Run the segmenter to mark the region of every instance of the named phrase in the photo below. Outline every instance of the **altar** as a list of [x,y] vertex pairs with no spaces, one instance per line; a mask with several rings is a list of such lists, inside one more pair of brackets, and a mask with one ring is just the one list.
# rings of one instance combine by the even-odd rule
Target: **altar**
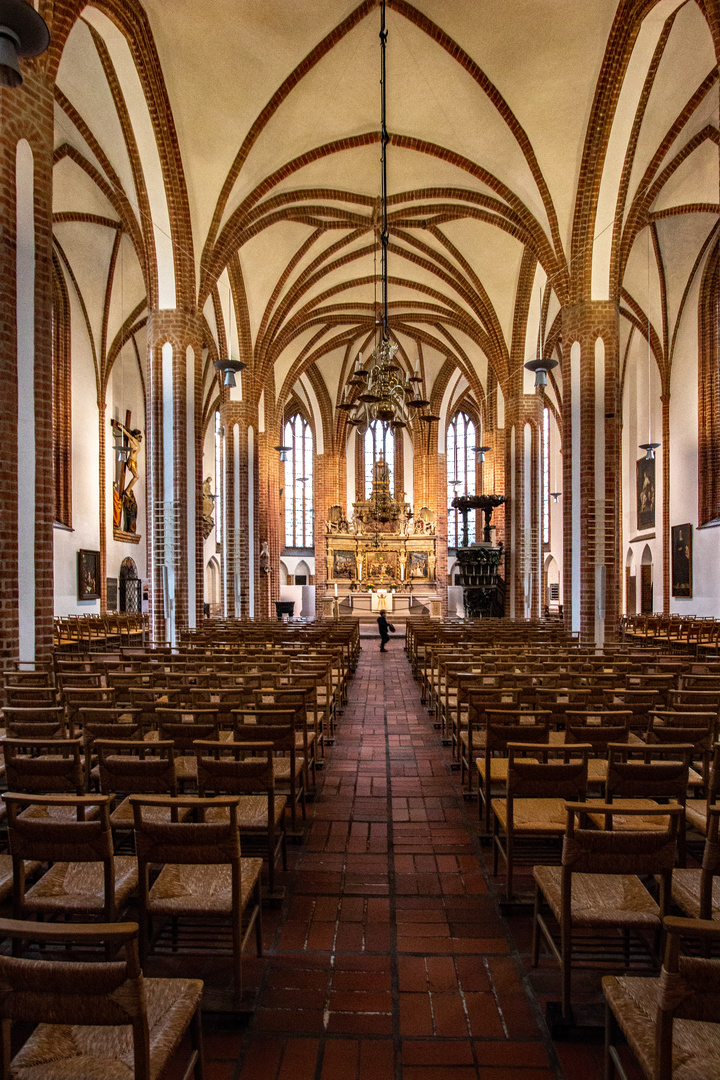
[[398,615],[410,614],[414,605],[425,607],[420,598],[438,600],[436,582],[436,533],[434,516],[427,506],[415,513],[404,499],[395,500],[390,493],[388,464],[381,457],[374,463],[372,489],[369,499],[354,502],[350,521],[340,505],[329,507],[326,529],[326,560],[327,580],[333,599],[337,596],[341,612],[365,613],[369,616],[383,610]]

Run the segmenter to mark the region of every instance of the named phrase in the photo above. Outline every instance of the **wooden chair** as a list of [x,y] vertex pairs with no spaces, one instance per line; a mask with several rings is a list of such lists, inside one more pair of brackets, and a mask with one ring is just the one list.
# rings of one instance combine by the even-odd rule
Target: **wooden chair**
[[[573,931],[622,932],[625,965],[629,965],[629,936],[631,931],[650,932],[658,943],[663,918],[669,909],[673,869],[677,853],[678,824],[683,809],[658,807],[653,812],[664,824],[656,831],[619,831],[577,827],[576,818],[587,815],[588,808],[594,803],[567,803],[562,867],[538,865],[533,868],[535,895],[532,954],[533,966],[538,965],[541,935],[562,968],[562,1013],[564,1020],[571,1023],[571,976],[573,957]],[[660,881],[660,905],[656,903],[639,878],[657,875]],[[542,910],[542,900],[548,904],[560,929],[559,947]],[[650,813],[644,809],[625,811],[628,818]],[[598,808],[612,817],[613,807],[601,803]]]
[[618,1028],[622,1032],[647,1080],[671,1080],[679,1078],[706,1080],[720,1075],[720,961],[680,955],[680,936],[700,938],[709,948],[713,942],[720,941],[720,926],[717,922],[669,917],[664,922],[666,937],[665,959],[660,977],[654,979],[628,976],[605,976],[601,983],[606,1002],[605,1080],[612,1080],[617,1074],[625,1080],[627,1076],[616,1047]]
[[[560,838],[564,835],[566,826],[565,802],[583,802],[587,787],[588,757],[591,747],[586,744],[575,744],[570,751],[561,747],[550,748],[547,744],[523,744],[508,744],[508,758],[506,792],[505,798],[490,801],[493,817],[493,875],[497,877],[499,856],[506,863],[506,900],[511,900],[515,854],[516,839]],[[567,760],[571,751],[573,760]]]
[[[225,742],[199,741],[195,744],[198,779],[198,791],[201,798],[213,795],[239,795],[238,820],[241,837],[264,841],[268,866],[269,895],[276,899],[275,866],[278,856],[281,852],[283,869],[287,871],[287,854],[285,820],[287,797],[276,793],[274,771],[274,742]],[[217,820],[212,811],[207,811],[205,816],[208,821]],[[225,819],[229,816],[226,809],[219,812]]]
[[516,711],[506,712],[488,709],[486,713],[487,724],[485,732],[485,744],[483,756],[476,759],[479,795],[478,806],[480,817],[484,822],[485,833],[490,835],[492,790],[495,785],[506,785],[508,770],[508,745],[526,743],[536,744],[549,742],[549,725],[546,714],[529,713],[523,719],[523,714]]
[[[139,1080],[155,1080],[164,1074],[186,1031],[190,1031],[192,1048],[181,1080],[204,1080],[200,1003],[204,983],[187,979],[144,979],[138,959],[138,926],[134,923],[51,925],[2,919],[0,923],[0,938],[39,944],[43,950],[31,958],[0,955],[2,1066],[0,1073],[10,1079],[68,1076],[80,1080],[126,1076]],[[58,947],[75,945],[122,948],[125,958],[111,962],[83,962],[64,958]],[[12,1060],[11,1026],[15,1022],[38,1024]]]
[[291,828],[293,835],[298,836],[297,807],[300,804],[302,819],[306,820],[306,794],[304,780],[305,773],[303,756],[298,754],[294,719],[296,714],[291,710],[265,710],[261,712],[243,710],[236,713],[236,723],[234,731],[234,742],[272,742],[274,754],[274,776],[277,790],[288,795],[291,818]]
[[709,809],[720,802],[720,743],[716,743],[713,748],[713,754],[705,799],[689,798],[686,803],[686,818],[687,824],[694,828],[703,835],[707,834]]
[[[650,812],[645,819],[636,815],[634,811],[645,809],[652,811],[658,806],[658,799],[671,800],[683,808],[678,835],[678,857],[681,867],[685,864],[685,838],[686,834],[684,809],[687,797],[690,757],[693,749],[691,744],[657,744],[653,745],[609,744],[608,749],[608,765],[605,800],[616,805],[611,821],[595,810],[590,813],[590,820],[599,828],[646,830],[661,830],[665,828],[662,818]],[[621,811],[625,807],[633,810],[633,816],[623,818]]]
[[[80,739],[23,739],[5,738],[1,743],[5,763],[7,788],[14,792],[44,794],[62,793],[83,796],[86,792],[86,777],[83,753]],[[52,805],[46,807],[34,806],[25,811],[26,816],[50,817],[57,821],[77,819],[76,810],[70,805]],[[82,807],[79,820],[88,820],[96,817],[98,813],[97,807]]]
[[158,736],[161,741],[172,741],[175,746],[175,768],[181,791],[187,786],[197,786],[197,764],[194,749],[194,742],[200,740],[213,740],[218,738],[218,716],[215,710],[177,708],[177,709],[158,708],[156,714],[158,725]]
[[[261,900],[260,882],[262,858],[241,858],[237,797],[214,798],[147,796],[134,795],[129,798],[133,809],[139,880],[140,952],[144,969],[151,944],[151,922],[152,918],[219,917],[232,921],[234,996],[239,1001],[242,989],[242,954],[251,934],[255,930],[257,955],[262,955]],[[223,821],[161,822],[154,820],[158,807],[167,811],[189,809],[200,816],[207,811],[228,810],[229,818]],[[150,866],[163,866],[151,888],[149,877]]]
[[687,917],[708,920],[720,920],[720,843],[719,838],[720,806],[716,805],[709,808],[707,821],[708,825],[701,869],[683,868],[676,870],[673,878],[672,895],[673,901]]
[[[130,794],[154,794],[175,797],[178,793],[177,777],[173,742],[159,740],[147,742],[136,739],[97,739],[95,744],[98,760],[98,769],[100,788],[103,794],[111,796],[114,804],[118,796],[123,796],[110,815],[111,826],[115,829],[132,829],[134,825],[134,815],[129,799]],[[148,809],[148,817],[159,821],[170,820],[170,816],[164,808]],[[181,811],[180,821],[188,818],[190,811]]]
[[[46,916],[64,917],[78,915],[110,922],[116,920],[139,883],[135,858],[114,855],[109,816],[109,800],[107,796],[25,795],[7,792],[3,797],[8,809],[8,831],[14,878],[13,903],[15,917]],[[78,819],[92,807],[98,807],[98,817],[93,820],[55,820],[51,817],[28,816],[25,811],[37,807],[49,809],[56,806],[70,807]],[[25,864],[27,860],[53,864],[27,892],[25,886]]]

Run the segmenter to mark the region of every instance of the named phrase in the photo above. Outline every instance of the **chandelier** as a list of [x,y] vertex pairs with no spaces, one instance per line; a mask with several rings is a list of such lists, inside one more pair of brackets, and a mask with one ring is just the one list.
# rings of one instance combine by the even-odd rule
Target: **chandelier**
[[[430,403],[421,397],[422,378],[417,371],[405,379],[400,365],[394,359],[399,347],[390,337],[388,317],[388,252],[389,238],[387,208],[387,146],[389,142],[386,120],[386,53],[387,33],[385,21],[385,0],[382,0],[380,37],[381,47],[381,204],[382,225],[380,230],[382,303],[380,340],[371,354],[371,364],[367,368],[359,355],[352,376],[345,388],[342,401],[336,408],[348,414],[347,423],[357,427],[362,435],[375,420],[397,432],[408,426],[416,415]],[[440,418],[425,415],[420,418],[428,424],[428,438],[431,423]]]

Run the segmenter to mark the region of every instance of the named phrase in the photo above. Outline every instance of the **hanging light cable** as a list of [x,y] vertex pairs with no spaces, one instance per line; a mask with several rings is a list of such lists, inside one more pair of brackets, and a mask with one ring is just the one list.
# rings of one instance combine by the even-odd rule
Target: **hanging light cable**
[[372,354],[372,365],[367,369],[359,357],[349,383],[345,387],[337,409],[347,413],[349,423],[357,427],[362,435],[374,421],[381,421],[384,430],[390,427],[395,434],[407,426],[411,418],[410,408],[417,411],[430,404],[421,395],[421,390],[415,386],[421,380],[416,376],[406,379],[402,377],[401,367],[394,359],[399,347],[397,342],[391,340],[389,325],[388,280],[388,259],[389,239],[388,206],[387,151],[390,140],[387,125],[387,50],[386,3],[381,0],[381,25],[379,34],[381,50],[381,114],[380,119],[381,137],[381,192],[378,223],[378,207],[373,214],[373,227],[377,236],[379,226],[381,257],[380,275],[381,289],[379,327],[378,322],[376,250],[374,254],[374,301],[376,342]]
[[647,395],[648,411],[648,441],[644,444],[640,444],[640,448],[645,450],[645,460],[650,461],[655,459],[655,450],[660,447],[661,443],[652,441],[652,409],[651,386],[651,348],[650,295],[650,228],[648,225],[647,281],[647,377],[648,391]]

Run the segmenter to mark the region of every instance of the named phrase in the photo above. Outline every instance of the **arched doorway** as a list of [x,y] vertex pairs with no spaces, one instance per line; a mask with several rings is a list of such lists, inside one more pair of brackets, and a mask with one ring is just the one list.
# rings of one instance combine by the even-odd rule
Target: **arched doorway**
[[554,555],[549,554],[545,557],[543,580],[543,612],[546,617],[562,615],[562,609],[560,588],[561,586],[559,568]]
[[138,577],[136,564],[132,558],[126,557],[121,564],[119,575],[119,611],[136,614],[141,612],[141,582]]
[[221,614],[221,578],[220,565],[216,557],[212,556],[208,562],[206,567],[205,588],[205,599],[206,613],[213,618]]
[[652,553],[647,543],[643,550],[640,569],[641,571],[641,605],[640,610],[642,614],[649,614],[654,611],[653,590],[653,568]]
[[626,589],[626,614],[634,616],[637,612],[637,575],[633,571],[633,549],[629,548],[627,554],[625,567]]

